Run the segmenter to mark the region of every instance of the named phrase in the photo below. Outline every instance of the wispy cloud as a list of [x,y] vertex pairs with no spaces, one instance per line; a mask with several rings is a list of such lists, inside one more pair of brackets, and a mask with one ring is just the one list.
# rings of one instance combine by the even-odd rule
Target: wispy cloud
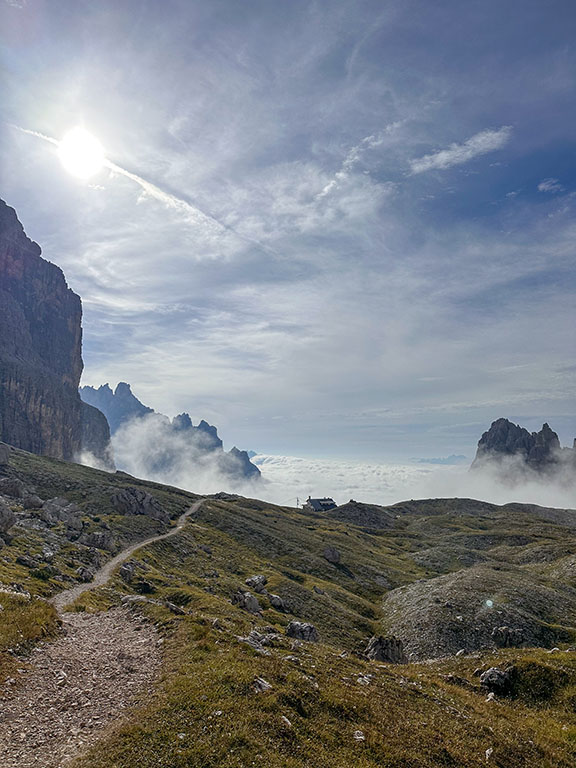
[[[182,215],[187,222],[202,227],[208,236],[215,236],[230,233],[246,244],[254,246],[267,252],[271,252],[270,248],[263,243],[238,231],[218,218],[186,200],[166,190],[137,174],[128,170],[106,158],[103,166],[113,173],[125,177],[139,185],[146,195],[160,202],[166,207]],[[11,127],[23,133],[40,139],[58,147],[60,142],[56,139],[38,131],[12,124]]]
[[474,158],[502,148],[510,139],[512,131],[512,126],[503,126],[496,130],[485,130],[476,134],[461,144],[453,143],[448,148],[411,160],[410,165],[412,175],[432,170],[442,170],[468,162]]
[[343,182],[347,180],[367,151],[381,146],[384,142],[386,137],[393,133],[402,125],[402,121],[397,121],[386,126],[382,131],[366,137],[348,151],[339,171],[337,171],[333,178],[325,185],[321,192],[317,195],[317,199],[321,199],[337,189]]
[[538,191],[545,193],[558,193],[564,191],[563,185],[555,178],[546,178],[541,181],[538,185]]

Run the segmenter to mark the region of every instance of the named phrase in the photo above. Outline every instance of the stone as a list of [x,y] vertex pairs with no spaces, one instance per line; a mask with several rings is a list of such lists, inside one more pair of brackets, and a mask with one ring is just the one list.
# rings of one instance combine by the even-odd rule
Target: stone
[[268,691],[272,689],[272,685],[263,678],[259,677],[256,677],[252,684],[252,688],[253,687],[257,693],[263,693]]
[[332,546],[327,546],[323,552],[323,556],[326,560],[332,564],[339,564],[341,560],[341,554],[338,549]]
[[20,499],[24,497],[25,492],[24,487],[24,483],[20,480],[16,478],[2,478],[0,481],[0,494],[13,498]]
[[15,524],[17,519],[16,515],[9,506],[0,499],[0,534],[5,534]]
[[176,615],[185,615],[187,614],[186,610],[179,606],[169,601],[165,601],[165,605],[170,611],[172,613]]
[[286,635],[292,638],[309,642],[319,642],[319,635],[317,629],[313,624],[299,621],[291,621],[286,628]]
[[47,545],[43,545],[42,550],[42,559],[47,563],[51,563],[55,555],[55,551]]
[[30,494],[25,496],[22,504],[24,509],[29,510],[41,509],[43,507],[44,501],[38,496],[34,494]]
[[134,576],[135,569],[133,564],[129,563],[125,563],[121,565],[119,571],[119,575],[126,583],[130,583]]
[[278,595],[269,593],[268,598],[272,607],[280,611],[285,611],[286,607],[283,599]]
[[261,609],[258,599],[249,592],[239,591],[232,596],[232,604],[237,606],[252,613],[259,613]]
[[520,629],[514,629],[507,626],[500,627],[496,627],[491,631],[491,636],[496,646],[501,647],[521,647],[524,641],[524,632]]
[[94,531],[87,533],[83,533],[79,539],[79,542],[89,547],[109,551],[113,551],[116,547],[112,532],[105,530],[98,531]]
[[95,573],[93,570],[85,566],[81,566],[76,570],[76,574],[80,581],[87,583],[91,582],[93,580]]
[[22,565],[27,568],[32,569],[38,568],[39,562],[27,554],[17,556],[16,563]]
[[156,589],[153,584],[145,580],[139,580],[134,583],[133,587],[135,591],[141,594],[148,594],[155,593]]
[[480,684],[490,692],[496,695],[505,695],[510,692],[512,683],[510,675],[507,671],[495,667],[491,667],[480,675]]
[[265,586],[268,580],[266,576],[261,574],[259,575],[254,575],[245,580],[245,584],[256,592],[261,594],[265,592]]
[[317,594],[324,595],[326,591],[316,585],[313,586],[313,591]]
[[408,663],[408,658],[404,650],[403,644],[401,640],[393,636],[373,636],[369,641],[365,651],[366,656],[372,660],[397,664],[404,664]]
[[115,491],[111,497],[111,503],[113,508],[117,513],[127,515],[146,515],[165,524],[170,523],[170,517],[155,497],[139,488],[135,487],[129,487]]
[[260,654],[264,655],[268,655],[271,653],[267,650],[267,646],[271,646],[277,643],[280,637],[277,633],[273,632],[269,633],[263,633],[256,630],[252,630],[247,637],[237,636],[237,639],[241,642],[247,644]]

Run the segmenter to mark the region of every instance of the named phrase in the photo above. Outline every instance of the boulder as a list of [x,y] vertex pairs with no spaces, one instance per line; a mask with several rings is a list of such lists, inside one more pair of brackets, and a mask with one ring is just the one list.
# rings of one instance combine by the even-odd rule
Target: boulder
[[124,563],[119,570],[119,575],[126,583],[130,583],[134,577],[134,573],[135,569],[133,564],[129,563]]
[[87,583],[91,582],[94,577],[95,573],[93,570],[85,566],[81,566],[76,570],[76,574],[80,581]]
[[319,642],[319,635],[315,626],[309,623],[295,621],[291,621],[286,628],[286,635],[289,637],[309,642]]
[[59,522],[63,522],[68,526],[76,530],[81,530],[82,526],[81,517],[81,511],[77,505],[62,497],[58,497],[45,501],[40,509],[34,514],[49,525],[54,525]]
[[496,667],[491,667],[480,675],[480,684],[491,693],[498,695],[505,695],[511,691],[512,681],[509,673]]
[[15,523],[17,518],[15,514],[9,506],[0,500],[0,534],[6,533]]
[[258,599],[249,592],[239,591],[232,596],[232,604],[237,606],[252,613],[259,613],[261,609]]
[[341,560],[341,554],[339,550],[332,546],[327,546],[323,552],[323,556],[326,560],[332,564],[339,564]]
[[170,517],[155,497],[139,488],[133,487],[128,487],[114,492],[111,498],[111,502],[112,506],[117,513],[127,515],[144,515],[160,521],[165,524],[170,523]]
[[24,483],[20,480],[16,478],[2,478],[0,481],[0,494],[14,498],[20,499],[24,497],[25,493],[24,488]]
[[505,626],[500,627],[495,627],[492,631],[491,636],[495,644],[499,647],[522,647],[524,640],[524,632],[520,629],[516,629]]
[[26,554],[16,557],[16,563],[24,566],[30,569],[34,569],[38,567],[39,563],[37,560]]
[[408,663],[408,658],[404,650],[403,644],[401,640],[393,636],[373,636],[368,643],[365,652],[369,659],[389,663],[400,664],[404,664]]
[[111,532],[103,530],[99,531],[94,531],[89,533],[85,533],[80,537],[79,542],[89,547],[110,551],[115,550],[115,544],[113,536]]
[[254,575],[247,579],[246,578],[245,584],[255,591],[255,592],[260,594],[265,593],[265,586],[268,580],[265,575],[259,574],[261,575]]
[[268,596],[271,606],[277,610],[281,611],[285,611],[286,607],[283,599],[278,595],[269,593]]
[[38,496],[34,494],[30,494],[25,496],[22,504],[25,510],[29,510],[40,509],[43,507],[44,501]]
[[247,644],[260,654],[265,655],[269,655],[270,652],[267,650],[267,646],[272,646],[277,644],[281,637],[275,632],[260,632],[256,630],[252,630],[247,637],[237,636],[237,639],[241,642]]

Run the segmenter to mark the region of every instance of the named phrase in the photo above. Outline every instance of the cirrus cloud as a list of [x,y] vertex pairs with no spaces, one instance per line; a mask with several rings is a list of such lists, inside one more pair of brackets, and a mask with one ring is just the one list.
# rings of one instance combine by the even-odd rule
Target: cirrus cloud
[[461,144],[452,143],[448,148],[411,160],[411,174],[417,174],[432,170],[444,170],[453,166],[466,163],[478,156],[500,149],[509,141],[512,131],[512,126],[503,126],[497,130],[487,129],[476,134]]

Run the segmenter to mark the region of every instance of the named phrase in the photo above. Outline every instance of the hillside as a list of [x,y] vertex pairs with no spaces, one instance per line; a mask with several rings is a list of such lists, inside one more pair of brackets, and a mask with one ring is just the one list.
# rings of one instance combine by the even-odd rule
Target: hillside
[[[162,670],[144,682],[136,699],[123,702],[123,715],[79,719],[74,738],[85,744],[76,768],[150,768],[158,766],[358,766],[365,768],[401,766],[573,766],[576,756],[576,654],[574,553],[576,549],[576,512],[516,504],[501,507],[467,499],[420,500],[381,508],[356,502],[329,516],[220,493],[203,501],[189,492],[12,450],[0,472],[0,496],[17,521],[2,536],[6,543],[0,551],[0,604],[1,693],[8,711],[29,684],[43,646],[27,657],[39,637],[51,639],[46,647],[67,648],[53,604],[43,599],[90,580],[99,567],[131,543],[170,531],[176,519],[195,505],[181,532],[134,552],[104,585],[77,596],[71,620],[62,615],[69,637],[111,633],[108,652],[126,658],[139,635]],[[402,639],[410,664],[390,664],[369,660],[364,654],[369,638],[380,635]],[[494,666],[503,670],[508,683],[505,691],[478,676]],[[293,621],[313,623],[318,642],[298,640]],[[80,690],[61,704],[72,719]],[[125,672],[110,666],[110,679]]]

